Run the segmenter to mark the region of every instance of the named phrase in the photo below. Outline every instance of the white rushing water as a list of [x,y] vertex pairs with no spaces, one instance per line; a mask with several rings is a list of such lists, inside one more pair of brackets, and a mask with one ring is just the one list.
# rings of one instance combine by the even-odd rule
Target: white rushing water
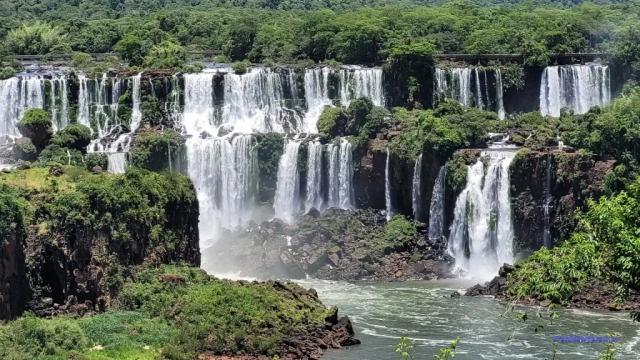
[[351,101],[363,97],[369,98],[375,106],[384,106],[383,73],[381,68],[365,68],[358,66],[350,66],[346,69],[340,70],[340,97],[342,106],[348,107]]
[[108,171],[112,173],[119,174],[125,173],[127,165],[126,156],[128,154],[121,152],[116,153],[107,153],[108,163]]
[[495,275],[502,263],[512,263],[513,259],[512,247],[513,233],[509,192],[509,165],[515,153],[511,151],[488,151],[482,153],[481,157],[488,157],[488,167],[485,172],[485,166],[481,158],[473,165],[469,167],[466,186],[457,199],[454,212],[454,217],[449,237],[449,251],[455,258],[458,266],[464,267],[469,273],[478,278],[489,278]]
[[79,74],[78,77],[79,86],[78,97],[78,102],[77,123],[86,126],[90,128],[90,114],[89,105],[91,101],[91,90],[90,85],[91,79],[87,78],[85,74]]
[[44,79],[40,76],[26,76],[24,77],[16,77],[5,80],[0,80],[0,136],[7,135],[14,137],[21,136],[16,127],[16,125],[22,118],[27,110],[33,108],[44,108]]
[[323,200],[322,197],[322,156],[323,148],[319,141],[308,142],[306,186],[305,212],[308,212],[311,208],[315,208],[321,210]]
[[434,184],[430,206],[429,215],[429,238],[432,239],[440,238],[444,235],[445,219],[445,167],[441,166],[436,180]]
[[331,71],[327,66],[322,68],[305,69],[304,81],[305,99],[307,110],[304,120],[304,124],[303,131],[309,133],[317,133],[317,122],[321,115],[325,106],[331,105],[331,100],[329,97],[329,89],[328,85],[329,81],[329,75]]
[[503,87],[501,71],[498,67],[495,71],[496,91],[496,96],[497,108],[498,118],[502,120],[505,118],[505,112],[503,96]]
[[559,117],[561,108],[566,107],[578,114],[585,114],[592,106],[603,106],[609,104],[611,100],[610,81],[608,65],[571,65],[569,66],[550,66],[545,68],[542,74],[540,93],[540,110],[543,116],[549,115],[555,117]]
[[481,84],[479,75],[478,68],[474,68],[476,87],[476,107],[481,110],[485,107],[484,106],[482,99],[482,95]]
[[292,224],[296,219],[299,212],[300,205],[299,200],[299,173],[297,165],[298,161],[298,155],[301,142],[297,140],[289,140],[285,142],[284,151],[280,159],[277,176],[277,183],[274,202],[275,217]]
[[51,97],[49,105],[51,109],[52,123],[53,130],[56,131],[66,128],[69,124],[68,101],[68,79],[66,75],[53,74],[50,82],[51,86],[50,97]]
[[328,172],[328,207],[338,207],[346,209],[353,207],[354,200],[352,180],[353,176],[352,151],[352,146],[349,140],[342,138],[339,145],[331,144],[327,145],[327,150],[329,167]]
[[421,191],[421,179],[422,157],[421,153],[417,158],[414,165],[414,169],[412,181],[412,207],[414,219],[419,220],[421,213],[421,206],[422,202]]
[[132,111],[130,125],[130,130],[133,134],[140,124],[142,119],[141,100],[141,80],[142,72],[130,78],[132,85]]
[[390,169],[390,154],[388,146],[386,150],[385,174],[385,212],[387,221],[390,221],[392,219],[393,213],[391,201],[391,192]]

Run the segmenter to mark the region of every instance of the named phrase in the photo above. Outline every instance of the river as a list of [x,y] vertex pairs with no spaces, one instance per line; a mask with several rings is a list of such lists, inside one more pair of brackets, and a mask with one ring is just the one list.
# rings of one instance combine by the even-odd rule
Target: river
[[[552,336],[604,336],[608,333],[619,332],[620,336],[616,352],[616,359],[638,359],[640,352],[640,326],[631,322],[627,313],[603,311],[558,310],[560,317],[551,324],[545,319],[536,319],[534,306],[526,308],[530,319],[524,323],[515,319],[514,312],[500,317],[506,308],[490,297],[449,297],[454,290],[462,291],[476,282],[468,280],[441,280],[437,281],[373,284],[358,284],[313,280],[298,281],[302,286],[314,288],[325,305],[338,307],[341,315],[348,315],[353,322],[357,338],[362,341],[362,345],[327,352],[322,360],[385,360],[402,359],[395,352],[395,346],[403,335],[416,340],[415,359],[432,359],[440,348],[448,346],[456,337],[461,338],[455,356],[455,360],[476,359],[552,359]],[[606,348],[604,343],[560,343],[557,349],[556,360],[597,359]],[[536,333],[534,329],[536,324],[545,326]],[[548,315],[543,308],[543,315],[548,319]],[[512,334],[514,340],[508,340]]]

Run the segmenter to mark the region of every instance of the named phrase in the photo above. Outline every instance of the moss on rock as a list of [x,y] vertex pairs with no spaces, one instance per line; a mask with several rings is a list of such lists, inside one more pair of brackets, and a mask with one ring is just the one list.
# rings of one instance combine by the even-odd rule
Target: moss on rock
[[28,109],[25,113],[22,119],[18,122],[17,127],[21,134],[31,139],[34,145],[39,148],[44,148],[47,144],[53,133],[52,122],[49,113],[41,109]]
[[170,165],[177,158],[184,155],[185,145],[185,139],[173,129],[165,129],[161,130],[155,129],[147,130],[145,129],[138,133],[134,140],[134,144],[131,150],[131,165],[158,172],[170,169]]
[[31,139],[27,138],[17,138],[13,150],[14,158],[17,160],[35,161],[38,155],[36,147],[32,143]]
[[86,126],[79,124],[70,124],[69,126],[53,135],[51,139],[50,144],[58,146],[62,148],[68,148],[78,150],[84,153],[91,140],[91,130]]

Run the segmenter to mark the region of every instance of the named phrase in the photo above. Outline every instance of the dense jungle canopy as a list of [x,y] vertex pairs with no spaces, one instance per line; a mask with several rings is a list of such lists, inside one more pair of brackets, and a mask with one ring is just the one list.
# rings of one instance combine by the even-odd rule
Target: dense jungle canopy
[[92,53],[117,52],[132,65],[142,65],[143,59],[156,47],[155,51],[175,53],[214,49],[223,50],[218,62],[249,60],[255,63],[288,63],[335,60],[344,63],[379,63],[394,57],[440,53],[508,53],[525,55],[525,65],[547,65],[547,53],[606,52],[623,65],[633,63],[639,58],[640,48],[636,40],[640,34],[640,2],[599,1],[595,3],[539,1],[517,3],[493,1],[451,2],[447,3],[397,0],[340,2],[300,1],[112,1],[0,1],[0,55],[16,54],[31,55],[79,52]]

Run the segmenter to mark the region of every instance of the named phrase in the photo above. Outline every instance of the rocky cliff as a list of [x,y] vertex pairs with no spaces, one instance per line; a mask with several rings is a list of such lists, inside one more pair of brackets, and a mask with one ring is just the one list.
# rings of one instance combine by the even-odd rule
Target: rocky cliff
[[[28,306],[39,315],[51,315],[69,312],[87,312],[107,309],[126,278],[132,276],[131,265],[177,262],[200,266],[198,223],[198,203],[193,186],[187,178],[181,175],[162,175],[141,170],[132,170],[125,175],[91,174],[78,168],[54,166],[48,168],[25,169],[1,174],[0,181],[14,201],[20,204],[20,221],[15,222],[14,232],[4,236],[5,245],[0,251],[3,265],[0,269],[0,289],[12,288],[10,308],[0,313],[3,320],[18,315],[23,311],[26,300],[31,299]],[[25,290],[25,296],[16,289]]]

